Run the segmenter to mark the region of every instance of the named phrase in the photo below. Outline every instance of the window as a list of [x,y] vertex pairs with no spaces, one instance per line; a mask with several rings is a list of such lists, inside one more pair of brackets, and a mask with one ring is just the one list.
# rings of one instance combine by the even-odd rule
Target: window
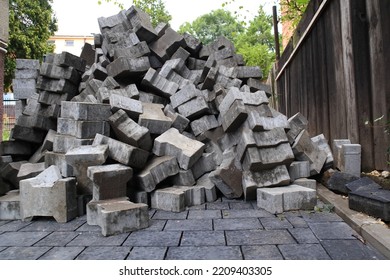
[[74,40],[65,40],[65,46],[69,47],[73,47],[74,45]]

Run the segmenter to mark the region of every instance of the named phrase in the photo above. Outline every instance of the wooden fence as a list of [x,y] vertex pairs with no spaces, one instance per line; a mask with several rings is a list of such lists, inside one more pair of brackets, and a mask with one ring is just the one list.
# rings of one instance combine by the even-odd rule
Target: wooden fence
[[[289,117],[300,111],[309,119],[309,133],[314,136],[323,133],[330,142],[334,139],[350,139],[352,143],[358,143],[362,145],[362,170],[367,171],[375,169],[380,170],[388,170],[388,158],[387,150],[390,145],[390,137],[385,132],[385,123],[390,120],[390,0],[312,0],[294,36],[275,66],[275,81],[274,85],[277,102],[277,109]],[[375,123],[372,121],[383,116],[382,120]]]

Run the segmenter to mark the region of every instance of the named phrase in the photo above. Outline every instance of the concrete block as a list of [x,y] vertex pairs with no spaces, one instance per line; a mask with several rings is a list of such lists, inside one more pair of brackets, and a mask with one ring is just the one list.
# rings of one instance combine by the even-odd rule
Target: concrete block
[[44,161],[40,163],[25,163],[21,165],[17,175],[17,179],[20,183],[21,180],[28,179],[35,177],[45,170],[46,169]]
[[138,77],[146,73],[150,67],[150,63],[147,57],[132,58],[124,57],[119,57],[107,66],[107,71],[108,75],[113,77],[116,79],[125,80],[134,77]]
[[135,45],[125,48],[116,48],[113,52],[113,54],[114,60],[120,57],[126,57],[135,59],[143,56],[147,56],[150,54],[150,50],[146,42],[144,41],[143,41]]
[[207,174],[205,174],[197,180],[197,182],[196,186],[205,188],[204,189],[205,195],[205,202],[212,202],[216,201],[218,197],[217,192],[217,188],[216,188],[214,183],[210,180],[208,172]]
[[153,192],[151,196],[151,208],[156,209],[167,211],[176,212],[181,212],[186,209],[185,200],[185,190],[179,188],[173,187],[168,187],[170,188],[159,189]]
[[145,41],[149,43],[153,41],[157,38],[157,36],[156,32],[151,23],[151,21],[149,15],[138,8],[135,6],[131,6],[126,12],[126,16],[130,23],[133,30],[136,34],[140,41]]
[[143,203],[148,205],[149,204],[149,197],[148,193],[144,191],[134,190],[130,190],[130,193],[128,190],[128,196],[132,202],[137,203]]
[[239,88],[233,87],[231,88],[230,88],[227,94],[220,105],[219,106],[219,110],[222,115],[226,114],[229,109],[232,105],[235,100],[242,100],[242,102],[246,105],[255,105],[257,106],[263,104],[268,104],[269,102],[265,92],[259,91],[254,93],[250,93],[250,94],[244,92],[240,92]]
[[0,155],[3,156],[8,156],[6,155],[13,156],[29,156],[33,153],[31,145],[27,143],[20,141],[11,140],[9,141],[4,141],[0,143]]
[[301,178],[297,179],[293,182],[294,185],[298,185],[303,187],[315,190],[317,189],[317,181],[313,179]]
[[179,85],[175,83],[168,80],[160,75],[157,71],[152,68],[151,67],[145,75],[141,83],[144,87],[148,88],[154,92],[155,93],[163,97],[168,98],[174,94],[176,93],[179,88]]
[[87,223],[89,225],[99,225],[99,220],[100,222],[99,215],[99,210],[98,206],[102,204],[107,204],[105,203],[111,204],[123,202],[127,202],[129,201],[128,197],[119,197],[121,198],[110,199],[99,201],[90,200],[86,205],[86,209]]
[[153,143],[148,129],[145,127],[139,125],[135,122],[127,115],[125,111],[119,109],[116,113],[111,116],[108,120],[118,140],[125,143],[142,149],[147,151],[151,151]]
[[46,63],[42,63],[39,73],[42,76],[53,79],[64,79],[69,81],[75,85],[79,85],[81,78],[80,74],[77,70],[72,67],[62,67],[52,64]]
[[181,47],[185,48],[186,45],[184,37],[169,27],[165,31],[164,35],[154,42],[152,42],[149,46],[151,50],[161,61],[165,61],[167,60]]
[[342,171],[356,176],[360,176],[361,172],[361,145],[357,144],[343,144],[339,153],[337,154],[340,156],[338,160],[339,168]]
[[39,70],[40,64],[39,60],[35,59],[16,59],[16,69],[26,69]]
[[174,156],[177,158],[180,168],[187,170],[192,167],[195,163],[202,155],[205,145],[199,141],[193,140],[179,133],[178,129],[172,128],[167,131],[155,139],[153,150],[153,153],[158,156],[167,155]]
[[12,84],[13,86],[14,98],[19,99],[27,99],[31,96],[37,91],[35,90],[36,84],[36,80],[34,79],[13,79]]
[[61,105],[61,102],[66,101],[68,101],[75,97],[75,94],[65,93],[62,94],[54,93],[46,91],[40,91],[38,101],[39,103],[47,105],[53,105],[51,104]]
[[142,190],[148,192],[152,192],[160,182],[171,176],[176,175],[179,171],[179,169],[176,158],[172,156],[163,156],[159,157],[156,157],[149,161],[142,171],[137,174],[136,177],[138,183],[138,187]]
[[324,167],[325,169],[329,169],[333,167],[334,163],[334,159],[332,151],[329,144],[328,145],[328,141],[323,134],[321,134],[317,136],[311,138],[314,144],[316,145],[327,154],[327,158]]
[[60,79],[60,80],[48,78],[41,76],[40,76],[37,81],[36,88],[42,91],[47,91],[60,94],[61,93],[68,93],[74,95],[78,94],[78,87],[69,81],[64,79]]
[[202,96],[202,94],[200,90],[196,88],[194,84],[189,84],[171,96],[170,99],[172,107],[175,109],[181,105],[197,97]]
[[192,186],[196,184],[195,179],[193,174],[191,170],[180,170],[176,175],[172,176],[172,177],[170,180],[172,184],[172,185],[181,186]]
[[245,121],[248,115],[244,103],[240,100],[235,100],[231,106],[226,113],[222,115],[222,126],[225,132],[229,132],[237,130]]
[[297,179],[310,177],[310,162],[308,161],[295,161],[291,163],[289,167],[289,174],[292,181],[294,181]]
[[193,165],[191,169],[194,177],[195,179],[199,179],[200,177],[206,173],[213,171],[217,168],[217,164],[215,158],[215,153],[203,153],[202,155],[197,162]]
[[205,191],[203,187],[201,186],[173,186],[176,188],[184,191],[185,193],[185,205],[188,207],[201,205],[205,203]]
[[260,80],[262,79],[263,75],[261,70],[259,66],[239,66],[238,68],[237,66],[238,75],[237,73],[237,78],[242,79],[256,78]]
[[16,69],[15,74],[15,79],[37,79],[39,75],[39,70],[35,69]]
[[87,175],[87,170],[89,166],[96,166],[101,165],[105,163],[109,153],[108,145],[99,145],[91,146],[83,146],[71,149],[65,155],[65,159],[67,164],[73,167],[73,172],[77,179],[78,185],[78,193],[83,194],[93,194],[93,185],[91,181]]
[[185,61],[189,58],[190,54],[188,51],[181,47],[179,47],[177,51],[171,56],[171,59],[180,59],[184,61]]
[[14,191],[10,191],[5,195],[0,197],[0,220],[19,220],[21,219],[20,210],[20,199],[19,190],[12,190]]
[[190,56],[187,60],[187,67],[191,70],[203,70],[205,66],[206,62],[205,60],[202,60],[191,57]]
[[81,139],[74,136],[58,134],[54,136],[53,146],[52,150],[56,153],[64,153],[64,154],[68,151],[74,148],[87,145],[92,145],[93,139]]
[[183,133],[186,129],[190,123],[190,120],[176,112],[170,104],[169,104],[165,106],[164,111],[165,115],[171,119],[172,121],[172,127],[177,129],[179,132]]
[[168,100],[165,98],[158,95],[152,93],[148,93],[143,91],[140,91],[139,96],[139,101],[143,102],[144,103],[150,103],[161,104],[163,105],[168,104]]
[[27,116],[21,115],[18,119],[16,123],[18,126],[34,128],[38,130],[42,130],[47,131],[51,129],[54,130],[56,129],[56,123],[55,119],[50,118],[40,115],[36,114],[32,116]]
[[249,78],[246,82],[246,83],[249,87],[251,92],[262,91],[266,92],[267,96],[270,97],[272,96],[272,91],[270,86],[261,82],[261,80],[252,78]]
[[214,129],[220,126],[218,121],[214,115],[206,115],[202,117],[191,122],[190,124],[192,131],[193,132],[195,136],[197,136],[209,130]]
[[54,165],[58,167],[63,177],[74,177],[75,175],[74,170],[73,172],[73,167],[67,163],[64,153],[57,153],[48,151],[44,153],[45,163],[45,167],[47,168],[52,165]]
[[257,189],[257,206],[273,214],[280,214],[287,211],[298,210],[313,210],[313,209],[317,202],[316,191],[311,189],[306,188],[296,185],[291,185],[286,187],[268,188]]
[[57,132],[60,134],[70,135],[82,139],[89,139],[93,138],[97,134],[109,135],[110,131],[110,127],[107,121],[79,121],[71,119],[65,118],[58,118],[57,128]]
[[137,169],[141,169],[145,167],[149,154],[147,151],[141,149],[116,140],[106,136],[100,134],[96,134],[93,144],[94,146],[99,145],[108,145],[108,156],[112,159],[120,163]]
[[[297,160],[302,161],[310,161],[310,175],[316,175],[320,173],[325,163],[327,158],[327,154],[316,145],[312,141],[307,131],[303,130],[295,139],[292,148],[295,156]],[[289,139],[291,137],[290,130],[288,134]]]
[[80,53],[80,58],[84,59],[86,61],[86,65],[89,66],[93,65],[95,61],[95,51],[94,47],[90,44],[85,42],[82,48],[81,55]]
[[26,163],[28,163],[25,161],[20,161],[16,162],[11,162],[5,165],[1,170],[0,174],[3,179],[7,182],[11,183],[13,189],[18,187],[19,183],[17,176],[21,166]]
[[293,144],[296,138],[300,135],[303,130],[307,130],[308,126],[308,122],[307,118],[300,113],[295,114],[295,115],[288,119],[290,125],[290,129],[287,134],[289,138],[290,144]]
[[244,170],[259,171],[266,169],[270,169],[275,167],[279,165],[288,165],[294,161],[294,155],[290,146],[287,142],[274,147],[268,148],[261,148],[253,147],[247,148],[243,162],[242,166]]
[[172,124],[172,120],[164,114],[163,110],[164,106],[162,104],[146,103],[142,103],[143,109],[143,113],[139,117],[138,123],[139,125],[147,128],[151,134],[161,134],[165,132],[170,128]]
[[55,54],[53,64],[60,66],[67,67],[72,67],[78,71],[81,72],[85,72],[86,64],[86,60],[83,59],[77,56],[67,52],[63,52],[60,54]]
[[110,106],[105,104],[96,104],[76,102],[61,102],[61,118],[69,118],[73,120],[82,121],[105,121],[112,115]]
[[111,107],[111,111],[114,113],[118,111],[118,110],[122,110],[126,112],[128,116],[134,120],[138,120],[139,116],[144,113],[143,112],[143,106],[141,102],[130,98],[114,94],[110,95],[109,100]]
[[193,36],[193,35],[186,33],[183,34],[183,35],[186,45],[186,50],[187,50],[193,55],[197,56],[199,52],[202,47],[202,42],[198,39]]
[[101,87],[109,89],[120,89],[120,85],[113,77],[109,76],[103,81],[103,82],[101,86]]
[[327,182],[324,183],[326,187],[334,192],[342,194],[347,195],[349,191],[346,186],[348,184],[357,180],[359,180],[359,177],[355,175],[343,172],[335,171],[331,176]]
[[[15,125],[11,132],[10,138],[19,141],[35,144],[41,144],[44,139],[46,134],[46,130],[41,130],[30,127],[26,127],[18,125]],[[27,155],[31,155],[33,151],[29,151],[31,152]],[[21,152],[25,150],[24,148]]]
[[221,166],[214,171],[210,173],[209,178],[222,193],[225,197],[231,199],[235,198],[239,198],[243,195],[242,182],[242,176],[243,176],[242,172],[236,165],[234,157],[223,160]]
[[259,188],[264,188],[271,187],[282,186],[290,184],[290,179],[288,171],[285,165],[283,165],[267,170],[263,170],[258,172],[244,171],[243,174],[243,189],[245,200],[252,200],[256,199],[256,190]]
[[22,220],[30,220],[35,216],[51,216],[59,223],[65,223],[77,217],[76,182],[75,178],[58,179],[52,183],[37,177],[36,178],[24,180],[20,182],[20,198],[21,216]]
[[97,201],[102,200],[117,198],[126,196],[127,182],[132,178],[133,174],[133,170],[129,167],[119,164],[110,164],[112,165],[96,166],[89,166],[87,169],[87,175],[93,183],[93,200]]
[[282,128],[286,130],[290,129],[290,124],[288,121],[286,116],[280,115],[276,117],[273,117],[263,116],[257,111],[251,111],[248,116],[247,123],[249,128],[254,131],[256,132],[265,131],[271,130],[277,128]]
[[124,88],[112,89],[105,87],[100,87],[98,90],[96,94],[97,100],[101,103],[109,103],[110,97],[112,95],[116,95],[137,100],[139,99],[139,92],[136,85],[134,84],[130,84]]
[[199,118],[209,113],[209,107],[203,96],[199,96],[179,106],[177,109],[179,113],[190,120],[194,120]]

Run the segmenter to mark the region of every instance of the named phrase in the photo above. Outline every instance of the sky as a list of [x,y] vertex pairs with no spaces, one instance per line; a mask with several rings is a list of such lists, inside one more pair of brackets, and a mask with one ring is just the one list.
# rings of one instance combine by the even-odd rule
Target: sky
[[[93,33],[100,33],[97,20],[100,17],[107,17],[117,14],[120,10],[117,6],[112,3],[107,3],[103,0],[101,5],[98,4],[98,0],[53,0],[53,9],[58,20],[58,28],[57,35],[90,35]],[[174,30],[178,30],[180,25],[187,21],[191,22],[200,16],[222,7],[222,4],[228,0],[164,0],[167,11],[172,15],[171,25]],[[227,9],[233,12],[239,10],[238,6],[244,6],[240,13],[244,15],[249,19],[253,18],[256,14],[261,3],[265,7],[265,11],[270,14],[272,13],[272,7],[277,0],[235,0],[234,3],[228,5]],[[133,1],[127,0],[117,0],[123,3],[126,10],[131,7]]]

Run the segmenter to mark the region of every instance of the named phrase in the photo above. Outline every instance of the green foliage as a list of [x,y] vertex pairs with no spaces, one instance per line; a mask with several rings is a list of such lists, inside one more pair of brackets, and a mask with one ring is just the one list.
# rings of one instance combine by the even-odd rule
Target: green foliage
[[292,23],[292,27],[295,29],[297,26],[302,17],[302,16],[305,11],[310,0],[280,0],[280,5],[283,12],[282,15],[281,20],[283,21],[287,21]]
[[[145,12],[150,16],[152,24],[155,28],[160,22],[168,23],[171,21],[172,17],[166,9],[164,1],[160,0],[132,0],[133,4]],[[112,3],[122,9],[124,9],[124,4],[121,2],[114,0],[105,0],[105,2],[110,3]],[[100,0],[97,1],[99,5],[103,2]]]
[[9,0],[9,7],[10,11],[9,16],[9,44],[7,49],[7,53],[5,61],[5,91],[7,92],[11,85],[16,65],[15,58],[38,59],[42,59],[44,54],[48,53],[53,51],[53,47],[48,42],[49,37],[57,30],[57,21],[55,17],[51,6],[52,0],[38,0],[34,1],[28,0]]
[[187,33],[191,34],[200,40],[205,44],[207,44],[213,41],[220,36],[224,36],[229,39],[233,41],[238,35],[244,31],[244,28],[230,12],[222,9],[218,9],[213,11],[208,14],[203,15],[194,20],[191,24],[187,22],[181,25],[179,29],[179,33]]
[[2,137],[2,141],[8,141],[10,138],[10,131],[8,130],[3,130]]

